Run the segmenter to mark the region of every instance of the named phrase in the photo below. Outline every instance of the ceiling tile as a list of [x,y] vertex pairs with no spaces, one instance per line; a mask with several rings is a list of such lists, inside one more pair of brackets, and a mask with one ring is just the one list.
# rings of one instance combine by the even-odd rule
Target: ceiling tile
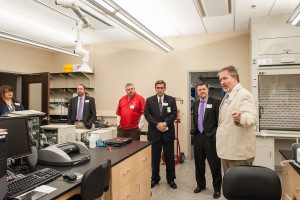
[[273,8],[271,12],[271,16],[273,14],[291,14],[299,3],[300,3],[300,0],[276,0],[276,1]]
[[200,17],[197,12],[196,8],[193,2],[193,0],[176,0],[176,3],[174,3],[174,0],[153,0],[155,4],[163,14],[173,26],[177,29],[181,36],[182,35],[193,35],[206,33],[202,22]]
[[233,15],[231,13],[230,15],[211,17],[204,17],[203,20],[204,24],[206,28],[207,32],[211,33],[222,32],[229,32],[233,31]]
[[248,25],[251,17],[258,16],[268,16],[269,12],[271,12],[273,5],[276,0],[236,0],[235,3],[235,12],[234,16],[235,24],[235,30],[238,31],[242,30],[246,30],[248,29]]
[[156,5],[152,0],[116,0],[114,1],[118,4],[140,22],[153,32],[159,36],[164,37],[169,36],[180,35],[180,34],[176,28],[172,25],[168,19]]

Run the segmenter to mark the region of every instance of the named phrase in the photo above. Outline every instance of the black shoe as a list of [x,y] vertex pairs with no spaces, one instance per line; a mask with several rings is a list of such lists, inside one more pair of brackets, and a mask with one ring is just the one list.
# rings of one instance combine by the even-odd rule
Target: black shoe
[[177,189],[177,186],[175,182],[173,181],[171,181],[168,183],[172,189]]
[[151,180],[151,188],[152,188],[159,183],[156,181]]
[[216,199],[220,197],[221,196],[221,192],[219,191],[215,191],[213,195],[213,198]]
[[197,187],[194,191],[194,193],[200,193],[201,191],[206,189],[207,188],[203,188]]

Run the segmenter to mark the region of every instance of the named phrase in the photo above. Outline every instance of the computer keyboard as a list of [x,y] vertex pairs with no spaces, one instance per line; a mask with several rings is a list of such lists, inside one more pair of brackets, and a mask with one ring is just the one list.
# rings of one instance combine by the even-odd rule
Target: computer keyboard
[[27,175],[24,177],[12,180],[13,181],[8,182],[7,197],[9,198],[13,198],[33,189],[54,179],[61,175],[62,173],[56,170],[49,168],[45,168]]

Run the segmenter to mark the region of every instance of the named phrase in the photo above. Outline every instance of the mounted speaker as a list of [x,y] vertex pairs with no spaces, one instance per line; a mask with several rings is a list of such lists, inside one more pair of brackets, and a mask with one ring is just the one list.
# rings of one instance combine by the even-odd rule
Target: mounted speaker
[[32,152],[28,157],[28,161],[27,159],[28,164],[31,169],[35,169],[36,166],[38,161],[38,155],[37,148],[34,146],[31,147],[31,152]]

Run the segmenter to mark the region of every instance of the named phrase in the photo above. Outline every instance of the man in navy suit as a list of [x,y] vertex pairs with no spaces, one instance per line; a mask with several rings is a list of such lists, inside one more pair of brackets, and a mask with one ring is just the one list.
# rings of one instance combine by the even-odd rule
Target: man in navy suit
[[219,107],[221,101],[217,99],[213,98],[208,95],[209,90],[207,83],[199,83],[196,87],[197,92],[200,98],[194,102],[193,107],[193,115],[194,125],[191,133],[193,136],[195,166],[197,187],[194,191],[194,193],[198,193],[206,188],[205,169],[205,160],[207,159],[210,167],[213,179],[214,194],[213,195],[214,198],[219,198],[221,195],[221,185],[222,181],[221,168],[221,163],[220,159],[217,155],[216,148],[216,132],[218,124]]
[[77,89],[77,94],[78,96],[71,99],[70,98],[68,113],[68,124],[75,124],[77,129],[78,128],[84,128],[91,129],[94,122],[95,122],[96,118],[96,112],[95,99],[92,97],[86,96],[85,86],[82,84],[78,84]]
[[148,136],[147,134],[148,141],[152,141],[152,175],[151,188],[158,184],[161,178],[159,174],[160,168],[161,153],[163,148],[164,155],[166,164],[166,175],[167,181],[171,188],[175,189],[178,187],[174,181],[175,177],[174,145],[175,133],[174,122],[176,118],[177,108],[175,98],[167,95],[165,95],[166,83],[162,80],[158,80],[155,84],[156,95],[149,97],[146,101],[146,105],[144,113],[145,117],[148,122]]

